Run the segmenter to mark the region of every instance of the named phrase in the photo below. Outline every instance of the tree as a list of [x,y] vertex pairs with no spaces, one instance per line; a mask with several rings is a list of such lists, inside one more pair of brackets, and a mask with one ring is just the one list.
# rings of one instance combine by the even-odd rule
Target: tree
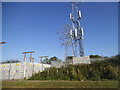
[[73,59],[73,56],[70,56],[66,57],[66,61],[68,59]]
[[53,61],[58,61],[59,59],[55,56],[53,57],[52,57],[48,60]]
[[1,63],[17,63],[21,61],[18,60],[10,60],[6,61]]
[[90,55],[90,58],[101,58],[101,56],[97,55]]
[[60,58],[59,60],[55,55],[53,58],[52,56],[49,60],[48,58],[44,59],[43,63],[46,64],[51,64],[52,61],[60,61],[61,62]]
[[50,62],[48,58],[45,58],[43,62],[45,64],[50,64]]

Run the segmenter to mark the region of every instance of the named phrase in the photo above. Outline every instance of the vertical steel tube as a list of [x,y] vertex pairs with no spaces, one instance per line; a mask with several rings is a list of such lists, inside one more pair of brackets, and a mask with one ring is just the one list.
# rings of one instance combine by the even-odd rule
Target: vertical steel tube
[[26,53],[24,53],[24,79],[26,76]]
[[34,74],[34,59],[32,57],[33,67],[33,71],[32,71]]
[[8,79],[10,79],[11,75],[10,72],[11,74],[11,60],[10,62],[8,75]]
[[42,71],[43,71],[43,67],[42,56],[41,58],[42,67]]
[[32,62],[32,53],[30,53],[30,62]]

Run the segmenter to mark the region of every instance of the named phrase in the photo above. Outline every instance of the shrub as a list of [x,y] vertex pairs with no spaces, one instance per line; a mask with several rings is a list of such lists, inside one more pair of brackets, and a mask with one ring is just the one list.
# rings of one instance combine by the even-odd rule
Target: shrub
[[51,68],[42,72],[40,72],[30,77],[29,80],[79,80],[77,81],[86,80],[95,80],[93,81],[102,80],[115,80],[119,79],[120,81],[120,73],[119,67],[120,65],[119,60],[116,55],[115,57],[107,58],[107,60],[95,61],[94,61],[90,64],[85,65],[87,64],[73,65],[63,66],[60,68]]

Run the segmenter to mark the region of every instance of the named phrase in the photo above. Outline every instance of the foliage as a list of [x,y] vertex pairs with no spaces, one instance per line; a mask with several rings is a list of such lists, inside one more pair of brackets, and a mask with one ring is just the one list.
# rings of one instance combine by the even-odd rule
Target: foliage
[[53,61],[58,61],[58,59],[55,55],[54,57],[52,57],[48,60]]
[[45,64],[50,64],[50,62],[48,58],[45,58],[43,62]]
[[2,64],[7,63],[16,63],[21,61],[17,60],[9,60],[1,63],[4,63]]
[[104,60],[96,61],[92,61],[91,64],[85,64],[73,65],[63,66],[60,68],[51,68],[42,72],[40,72],[36,74],[29,78],[29,80],[68,80],[72,81],[74,80],[77,81],[75,80],[79,81],[90,80],[96,81],[101,80],[116,80],[120,79],[120,76],[118,76],[118,72],[119,74],[120,72],[117,71],[120,69],[118,69],[120,65],[119,60],[117,57],[117,56]]
[[97,55],[90,55],[90,58],[101,58],[101,56]]
[[51,64],[52,61],[62,61],[60,60],[55,56],[53,57],[49,58],[51,59],[46,58],[43,62],[45,64]]
[[73,56],[67,56],[66,60],[67,59],[73,59]]

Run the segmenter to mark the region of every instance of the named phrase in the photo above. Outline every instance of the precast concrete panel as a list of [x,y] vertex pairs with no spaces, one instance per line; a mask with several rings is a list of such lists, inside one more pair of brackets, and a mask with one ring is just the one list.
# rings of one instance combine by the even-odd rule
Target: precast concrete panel
[[41,72],[47,68],[50,68],[52,66],[48,64],[44,64],[34,63],[34,64],[30,62],[26,62],[26,64],[25,63],[21,62],[19,63],[12,63],[0,64],[1,68],[2,66],[2,72],[1,70],[2,74],[2,79],[24,79],[24,74],[25,64],[26,66],[25,77],[26,78],[31,77],[33,73],[36,73]]

